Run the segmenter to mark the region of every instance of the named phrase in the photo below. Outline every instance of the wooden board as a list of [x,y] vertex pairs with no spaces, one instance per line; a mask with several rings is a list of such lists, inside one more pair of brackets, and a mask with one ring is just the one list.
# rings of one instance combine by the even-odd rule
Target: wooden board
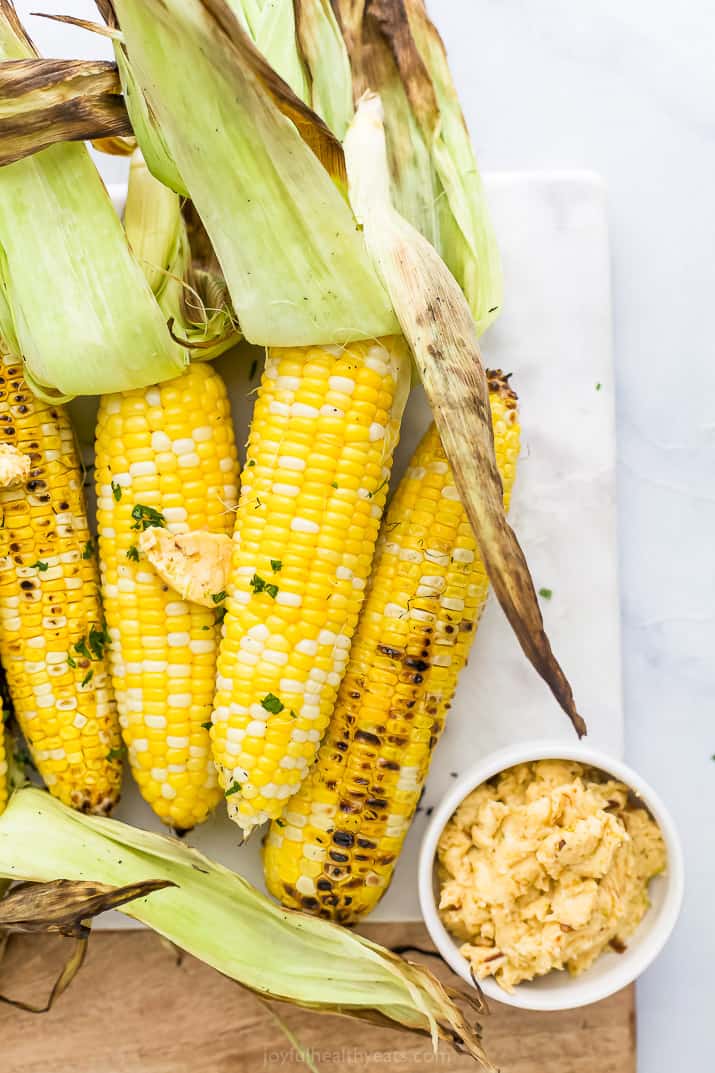
[[[428,1041],[404,1032],[372,1027],[344,1018],[309,1013],[281,1004],[266,1004],[194,958],[185,957],[180,964],[151,932],[103,932],[93,935],[86,963],[76,979],[47,1015],[33,1015],[0,1005],[0,1070],[4,1073],[253,1073],[307,1070],[294,1045],[285,1036],[269,1011],[275,1010],[303,1047],[310,1048],[319,1073],[373,1073],[387,1069],[409,1073],[428,1067],[458,1073],[477,1067],[442,1044],[438,1055],[433,1057]],[[493,1061],[505,1073],[635,1073],[635,1007],[632,987],[595,1006],[563,1013],[530,1013],[495,1004],[484,1022],[484,1042]],[[0,993],[39,1003],[47,995],[68,947],[66,940],[47,936],[14,936],[0,967]],[[420,924],[376,924],[360,930],[386,945],[430,947]],[[445,980],[457,981],[436,958],[429,958],[430,966]]]

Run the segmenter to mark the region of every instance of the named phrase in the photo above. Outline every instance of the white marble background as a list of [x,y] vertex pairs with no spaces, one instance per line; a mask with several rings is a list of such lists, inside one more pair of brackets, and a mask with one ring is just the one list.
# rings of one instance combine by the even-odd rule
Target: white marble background
[[[715,880],[715,664],[713,536],[715,521],[715,354],[711,321],[715,290],[715,9],[708,0],[685,0],[677,5],[661,0],[432,0],[431,11],[449,47],[452,66],[483,168],[493,170],[588,168],[601,172],[608,185],[613,266],[619,482],[621,595],[627,758],[660,788],[675,813],[685,844],[688,884],[684,912],[673,940],[639,984],[639,1073],[663,1073],[712,1064],[711,1021],[715,1003],[715,938],[711,886]],[[77,31],[30,19],[31,32],[46,55],[105,55],[103,43]],[[21,17],[38,8],[90,17],[91,0],[18,0]],[[108,161],[107,178],[118,178],[117,161]]]

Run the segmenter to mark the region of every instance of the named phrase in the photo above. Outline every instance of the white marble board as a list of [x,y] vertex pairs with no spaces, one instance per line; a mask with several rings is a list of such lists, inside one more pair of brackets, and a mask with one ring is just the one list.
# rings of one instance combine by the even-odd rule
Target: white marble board
[[[608,231],[605,192],[600,178],[589,173],[495,173],[486,179],[504,262],[505,302],[502,317],[482,341],[486,365],[513,372],[513,385],[520,398],[523,439],[511,517],[529,561],[537,588],[552,590],[551,599],[541,601],[547,628],[556,652],[572,682],[579,707],[589,724],[591,743],[620,756],[623,742],[615,503],[615,446]],[[417,853],[428,812],[463,768],[488,751],[528,737],[573,737],[570,727],[551,695],[524,658],[497,604],[490,598],[441,741],[437,747],[427,787],[388,893],[374,914],[374,920],[419,920],[416,884]],[[239,848],[239,831],[219,812],[202,827],[188,835],[186,840],[262,887],[259,837]],[[232,392],[239,442],[244,440],[251,402],[247,397],[250,360],[239,363],[234,356],[219,363]],[[414,391],[405,419],[396,472],[399,476],[429,417],[422,394]],[[141,827],[162,829],[127,775],[118,817]],[[100,920],[100,927],[135,926],[116,912]],[[85,402],[76,411],[86,429],[90,415]]]

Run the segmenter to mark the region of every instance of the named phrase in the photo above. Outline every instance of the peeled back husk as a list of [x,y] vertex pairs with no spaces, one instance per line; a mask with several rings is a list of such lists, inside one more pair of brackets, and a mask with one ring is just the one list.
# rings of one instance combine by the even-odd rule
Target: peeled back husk
[[[241,338],[225,284],[213,257],[213,250],[201,251],[202,259],[195,262],[180,196],[152,175],[140,151],[136,149],[130,164],[128,189],[124,212],[124,224],[128,241],[162,310],[172,335],[186,346],[192,360],[211,360],[239,342]],[[195,232],[197,243],[206,237]]]
[[380,98],[368,93],[362,99],[345,142],[351,201],[377,268],[390,295],[404,334],[408,340],[460,493],[496,595],[527,657],[548,684],[580,736],[586,732],[586,725],[576,709],[571,687],[551,650],[526,560],[504,511],[502,486],[495,460],[487,382],[481,359],[475,324],[461,288],[429,242],[396,212],[391,202],[390,183]]
[[173,943],[261,995],[328,1012],[338,1012],[371,1021],[387,1022],[451,1042],[492,1069],[473,1030],[445,989],[425,967],[411,963],[351,931],[321,919],[283,909],[253,888],[246,880],[175,839],[139,830],[117,821],[82,815],[67,808],[47,793],[33,788],[16,791],[0,821],[0,876],[45,883],[61,878],[119,887],[150,880],[176,884],[118,907],[123,913],[148,925]]
[[201,217],[219,259],[244,336],[252,343],[275,345],[329,344],[393,334],[397,326],[390,302],[375,273],[346,198],[342,153],[338,140],[266,62],[227,3],[203,0],[115,0],[114,4],[131,70],[158,122],[169,153]]
[[[88,151],[81,144],[59,144],[0,168],[0,288],[3,294],[3,330],[7,344],[24,358],[26,378],[36,392],[54,398],[125,390],[176,376],[186,363],[185,351],[171,340],[162,312],[127,244],[123,230]],[[20,26],[10,0],[0,0],[0,59],[33,59],[34,49]]]
[[431,242],[463,289],[479,335],[497,318],[502,302],[502,277],[499,253],[472,144],[439,35],[427,15],[423,0],[335,0],[351,60],[356,99],[368,90],[379,94],[383,102],[393,201],[399,212]]

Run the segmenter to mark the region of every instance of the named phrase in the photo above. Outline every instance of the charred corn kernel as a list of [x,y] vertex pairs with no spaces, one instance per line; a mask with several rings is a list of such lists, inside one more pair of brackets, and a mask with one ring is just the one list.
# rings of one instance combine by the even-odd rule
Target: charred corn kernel
[[276,815],[299,786],[315,756],[342,677],[371,566],[410,377],[409,353],[400,337],[381,342],[270,351],[256,402],[237,516],[225,628],[220,651],[212,735],[213,751],[230,816],[246,831]]
[[7,355],[0,356],[0,436],[31,460],[27,478],[0,489],[0,651],[15,712],[38,770],[51,792],[65,803],[86,811],[108,813],[119,798],[121,778],[120,739],[115,705],[104,653],[106,638],[99,596],[96,560],[87,523],[80,464],[70,423],[64,408],[39,401],[30,391],[23,377],[22,363]]
[[[264,851],[264,869],[268,889],[287,906],[297,907],[346,923],[370,912],[387,888],[427,774],[432,750],[440,734],[488,592],[487,576],[434,425],[419,446],[391,504],[380,537],[370,590],[359,623],[335,709],[316,761],[302,787],[271,826]],[[497,459],[508,506],[520,444],[516,398],[501,373],[490,373],[490,396]]]
[[172,590],[142,557],[137,546],[141,531],[153,525],[165,526],[173,535],[195,530],[231,534],[237,497],[238,465],[228,397],[220,376],[207,364],[198,364],[176,379],[148,388],[101,398],[96,445],[97,512],[101,574],[107,624],[111,639],[110,662],[122,730],[132,771],[143,795],[163,822],[184,830],[204,821],[221,796],[211,758],[207,723],[211,715],[219,634],[221,594],[212,608],[188,602]]

